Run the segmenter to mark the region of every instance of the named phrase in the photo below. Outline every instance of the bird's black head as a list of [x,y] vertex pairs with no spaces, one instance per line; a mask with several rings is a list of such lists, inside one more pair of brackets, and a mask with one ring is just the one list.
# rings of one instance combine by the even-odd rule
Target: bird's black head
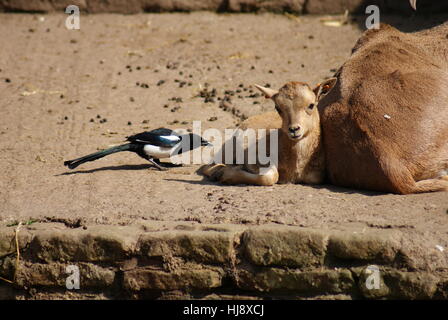
[[202,146],[211,146],[212,144],[198,135],[191,133],[180,136],[182,139],[177,151],[176,154],[180,154],[188,151],[193,150]]
[[211,146],[212,144],[198,135],[191,133],[189,133],[191,147],[194,149],[200,146]]

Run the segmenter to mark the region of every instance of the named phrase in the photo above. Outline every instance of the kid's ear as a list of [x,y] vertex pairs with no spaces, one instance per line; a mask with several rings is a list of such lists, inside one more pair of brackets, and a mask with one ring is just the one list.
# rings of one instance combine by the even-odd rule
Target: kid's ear
[[316,96],[316,100],[318,101],[325,95],[333,88],[337,81],[337,78],[330,78],[321,83],[316,86],[313,90]]
[[255,84],[254,86],[264,94],[267,99],[269,99],[278,94],[278,91],[258,85]]

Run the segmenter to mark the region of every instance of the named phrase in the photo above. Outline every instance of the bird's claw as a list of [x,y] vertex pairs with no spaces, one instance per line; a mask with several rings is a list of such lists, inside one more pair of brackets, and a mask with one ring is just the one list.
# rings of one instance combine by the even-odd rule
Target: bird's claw
[[148,158],[148,161],[152,164],[160,171],[165,171],[169,169],[163,167],[163,166],[160,165],[160,162],[155,160],[156,159]]

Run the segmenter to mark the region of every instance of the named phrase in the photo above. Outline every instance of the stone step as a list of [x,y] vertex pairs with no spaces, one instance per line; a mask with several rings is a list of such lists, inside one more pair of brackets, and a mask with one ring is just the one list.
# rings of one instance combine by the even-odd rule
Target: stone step
[[[182,11],[186,12],[207,10],[212,11],[237,12],[254,12],[259,11],[282,12],[288,12],[296,14],[337,14],[343,13],[347,10],[352,13],[364,12],[366,5],[364,0],[282,0],[263,1],[259,0],[178,0],[169,1],[161,0],[130,0],[126,1],[116,0],[107,1],[99,0],[11,0],[0,2],[0,11],[39,12],[45,12],[64,11],[67,6],[76,5],[83,11],[91,13],[125,13],[123,14],[146,12],[175,12]],[[400,12],[404,14],[410,14],[412,10],[407,0],[387,1],[378,0],[367,3],[378,5],[383,13]],[[428,0],[418,0],[418,11],[439,13],[448,9],[448,5],[444,1]]]
[[[95,225],[76,228],[69,228],[60,223],[37,223],[21,227],[17,234],[14,226],[0,228],[0,295],[0,299],[11,298],[32,298],[38,296],[48,298],[57,298],[64,294],[79,294],[78,298],[136,298],[147,297],[170,298],[174,293],[181,297],[218,297],[224,292],[232,292],[232,296],[306,298],[310,297],[416,299],[448,298],[448,266],[444,252],[434,248],[418,248],[406,246],[408,234],[397,230],[378,229],[322,230],[299,227],[271,225],[256,226],[226,225],[204,225],[189,227],[181,223],[171,223],[164,231],[150,231],[149,223],[127,226]],[[67,278],[72,275],[67,266],[75,266],[79,275],[79,291],[66,289]],[[17,261],[16,240],[19,245],[20,257]],[[8,278],[14,285],[8,284]]]

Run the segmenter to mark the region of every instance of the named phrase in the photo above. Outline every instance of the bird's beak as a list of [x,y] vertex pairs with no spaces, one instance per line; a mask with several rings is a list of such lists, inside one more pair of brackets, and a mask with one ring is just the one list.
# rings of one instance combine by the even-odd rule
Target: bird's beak
[[201,143],[201,146],[213,146],[213,144],[205,140],[204,139]]

